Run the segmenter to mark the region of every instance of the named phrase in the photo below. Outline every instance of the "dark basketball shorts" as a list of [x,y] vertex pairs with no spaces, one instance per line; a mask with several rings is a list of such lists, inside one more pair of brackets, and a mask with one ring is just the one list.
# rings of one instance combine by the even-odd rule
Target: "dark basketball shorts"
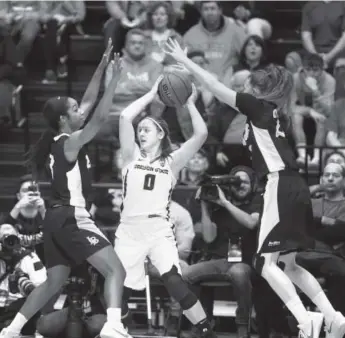
[[81,264],[89,257],[100,250],[111,245],[107,238],[95,224],[91,217],[90,213],[84,208],[69,206],[59,206],[48,209],[44,221],[44,250],[46,267],[49,268],[59,265],[72,266]]
[[268,174],[267,179],[264,196],[264,203],[258,236],[258,245],[257,252],[261,253],[284,252],[295,251],[313,247],[314,242],[308,234],[308,227],[313,224],[313,215],[309,189],[304,180],[297,172],[287,170]]

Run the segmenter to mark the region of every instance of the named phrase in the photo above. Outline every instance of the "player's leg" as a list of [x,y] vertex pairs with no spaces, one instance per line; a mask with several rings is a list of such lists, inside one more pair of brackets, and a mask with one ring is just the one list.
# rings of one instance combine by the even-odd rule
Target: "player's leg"
[[180,270],[178,253],[176,244],[172,231],[170,235],[156,240],[150,247],[149,257],[152,263],[158,270],[166,288],[169,293],[180,305],[189,321],[199,329],[201,336],[205,337],[210,336],[210,337],[214,336],[211,326],[207,318],[207,316],[200,302],[195,295],[189,288],[187,283],[182,279]]
[[64,227],[64,234],[61,232],[55,235],[56,238],[66,254],[77,266],[86,260],[97,270],[102,274],[105,280],[104,287],[104,296],[107,307],[107,321],[99,335],[103,338],[107,337],[128,336],[121,322],[121,308],[123,285],[125,277],[125,271],[111,244],[107,238],[94,223],[86,209],[82,208],[72,208],[73,212],[68,218]]
[[114,249],[122,263],[126,272],[122,301],[122,321],[126,327],[126,320],[129,314],[128,302],[132,292],[132,289],[137,290],[141,290],[145,289],[145,273],[144,264],[148,251],[148,246],[145,241],[139,242],[128,236],[124,232],[120,233],[120,228],[124,225],[120,225],[116,234]]
[[275,253],[268,253],[257,255],[255,262],[255,268],[268,283],[270,286],[279,297],[294,316],[299,324],[300,329],[309,336],[312,332],[312,322],[309,314],[298,295],[292,282],[284,272],[279,268],[277,264],[279,256],[279,252]]
[[[277,266],[279,256],[281,250],[286,250],[290,244],[286,241],[291,238],[285,238],[291,234],[286,226],[293,226],[287,222],[294,215],[287,213],[288,209],[294,205],[291,199],[294,199],[297,192],[293,191],[289,195],[289,184],[296,183],[288,181],[285,176],[276,173],[271,175],[267,181],[264,197],[264,203],[259,232],[257,253],[254,266],[260,275],[264,278],[275,292],[281,299],[297,320],[301,331],[309,337],[313,330],[312,323],[308,312],[301,301],[292,282],[284,272]],[[291,208],[291,212],[295,211]]]
[[[45,232],[44,240],[45,258],[47,269],[47,280],[42,284],[35,288],[27,298],[21,309],[9,326],[1,331],[0,336],[8,338],[17,337],[25,324],[29,320],[48,303],[51,298],[57,294],[65,283],[69,275],[70,271],[66,258],[54,240],[53,235],[48,232]],[[48,212],[46,217],[50,216]]]
[[317,280],[311,273],[296,263],[296,252],[283,255],[279,260],[284,263],[284,272],[286,273],[293,283],[297,285],[312,301],[319,309],[325,317],[326,326],[328,335],[336,337],[342,337],[345,333],[345,318],[340,312],[336,312],[332,305],[329,301]]

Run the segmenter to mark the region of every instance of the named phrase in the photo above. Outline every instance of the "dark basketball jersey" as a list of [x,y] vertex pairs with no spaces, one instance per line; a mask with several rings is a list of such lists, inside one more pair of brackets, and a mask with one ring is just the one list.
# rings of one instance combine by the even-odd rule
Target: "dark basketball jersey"
[[74,162],[68,162],[64,153],[64,142],[70,136],[67,134],[62,134],[54,137],[54,142],[51,147],[51,151],[49,165],[51,173],[52,186],[51,187],[51,205],[66,205],[86,208],[89,206],[88,199],[90,197],[91,183],[91,174],[90,170],[91,166],[88,156],[83,148],[79,151],[78,159]]
[[279,171],[286,169],[298,170],[295,155],[289,143],[287,136],[288,122],[279,117],[275,105],[264,100],[258,99],[249,94],[243,93],[238,93],[236,97],[236,105],[240,112],[247,116],[247,121],[243,137],[243,145],[247,147],[251,153],[252,161],[252,166],[256,173],[261,178],[269,173]]

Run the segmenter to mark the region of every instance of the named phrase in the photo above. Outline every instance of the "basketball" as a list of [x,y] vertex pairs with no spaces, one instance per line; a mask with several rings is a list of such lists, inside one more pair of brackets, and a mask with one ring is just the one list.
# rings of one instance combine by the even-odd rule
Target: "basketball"
[[171,107],[183,106],[192,93],[192,84],[189,76],[181,72],[177,71],[173,73],[168,73],[164,74],[164,77],[160,83],[158,89],[158,93],[161,100],[166,106]]

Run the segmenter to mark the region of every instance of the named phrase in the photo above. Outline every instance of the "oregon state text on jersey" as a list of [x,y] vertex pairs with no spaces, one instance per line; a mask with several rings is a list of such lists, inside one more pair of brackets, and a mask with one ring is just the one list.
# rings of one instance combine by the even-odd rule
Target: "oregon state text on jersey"
[[68,162],[64,153],[64,142],[70,136],[67,134],[60,134],[54,138],[54,142],[51,147],[49,167],[50,167],[52,184],[51,189],[51,205],[68,205],[78,207],[88,208],[88,198],[90,197],[91,183],[91,174],[90,170],[91,166],[90,161],[83,147],[79,152],[77,160],[74,162]]
[[169,209],[172,191],[176,183],[176,180],[171,170],[168,160],[157,160],[152,163],[148,160],[141,156],[123,168],[122,172],[123,178],[123,200],[121,216],[121,222],[125,222],[138,217],[162,217],[169,221]]
[[269,173],[276,172],[286,169],[298,170],[294,153],[287,137],[287,130],[286,121],[283,121],[278,115],[277,110],[273,104],[255,97],[249,94],[237,93],[236,98],[236,105],[242,114],[247,115],[247,121],[243,137],[243,145],[247,147],[251,153],[252,161],[252,166],[256,173],[261,178]]

